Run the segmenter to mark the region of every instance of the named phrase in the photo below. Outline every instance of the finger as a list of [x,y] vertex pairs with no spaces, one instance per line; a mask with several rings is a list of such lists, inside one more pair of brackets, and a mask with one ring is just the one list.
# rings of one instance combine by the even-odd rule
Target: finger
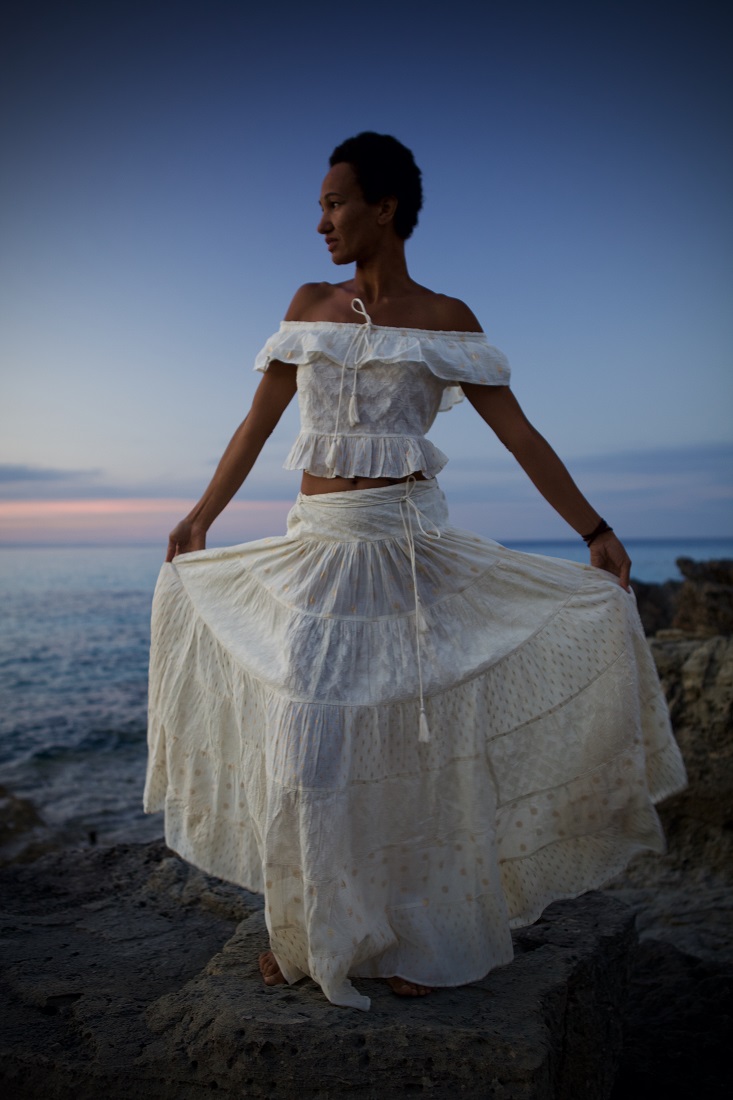
[[592,562],[595,566],[619,579],[621,570],[616,561],[609,555],[604,553],[598,555],[595,562]]
[[619,579],[626,591],[631,591],[630,586],[630,576],[631,562],[627,557],[621,568],[619,575]]

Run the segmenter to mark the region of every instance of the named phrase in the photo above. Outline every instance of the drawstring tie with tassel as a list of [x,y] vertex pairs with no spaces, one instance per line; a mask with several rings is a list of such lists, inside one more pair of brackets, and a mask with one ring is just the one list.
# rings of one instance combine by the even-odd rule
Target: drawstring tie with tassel
[[[419,721],[418,741],[428,743],[431,739],[425,706],[421,643],[421,639],[429,627],[419,596],[416,553],[413,529],[413,515],[423,536],[434,541],[441,537],[441,531],[431,522],[432,530],[426,530],[422,520],[426,518],[411,497],[418,480],[413,476],[409,476],[404,483],[404,495],[381,503],[390,507],[398,503],[410,562],[414,602],[414,615],[416,643],[416,658],[418,679]],[[375,507],[374,502],[359,501],[362,491],[335,493],[305,497],[308,507],[340,508],[351,509],[357,507]]]
[[[364,323],[355,324],[355,331],[342,364],[340,384],[335,425],[331,443],[326,456],[326,463],[332,477],[335,471],[337,442],[340,426],[346,366],[353,354],[353,375],[352,390],[348,405],[348,424],[353,427],[360,423],[357,396],[357,380],[359,367],[371,352],[370,338],[372,322],[361,299],[354,298],[351,304],[353,311],[364,317]],[[357,353],[359,341],[365,346]]]
[[405,495],[399,500],[400,510],[410,560],[415,604],[416,657],[418,677],[419,701],[419,731],[418,740],[423,743],[428,743],[431,738],[425,708],[421,647],[421,635],[427,632],[428,626],[419,596],[415,546],[412,525],[412,514],[414,514],[421,532],[426,538],[433,539],[440,538],[440,530],[433,525],[433,532],[426,531],[422,522],[422,514],[412,498],[412,493],[417,482],[413,476],[407,478]]

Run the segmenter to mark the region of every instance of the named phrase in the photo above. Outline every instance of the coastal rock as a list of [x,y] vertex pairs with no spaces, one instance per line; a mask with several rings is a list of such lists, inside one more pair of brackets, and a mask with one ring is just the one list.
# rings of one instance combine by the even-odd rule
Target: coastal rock
[[689,787],[659,807],[669,845],[665,857],[639,857],[607,891],[627,904],[635,914],[640,943],[636,953],[624,1025],[624,1051],[612,1100],[660,1092],[668,1100],[686,1100],[695,1094],[711,1100],[730,1095],[730,1040],[733,1022],[733,637],[694,638],[670,629],[649,642],[669,702],[674,728],[688,769]]
[[728,587],[733,587],[733,559],[711,559],[699,561],[686,557],[676,558],[676,564],[683,576],[688,580],[698,584],[709,583],[719,584]]
[[665,857],[641,856],[610,886],[614,894],[635,910],[640,938],[664,940],[683,952],[723,965],[733,965],[733,637],[717,637],[702,639],[663,636],[649,640],[668,702],[674,728],[688,771],[689,787],[660,804],[659,811],[669,847]]
[[622,1061],[611,1100],[638,1100],[643,1097],[661,1096],[666,1100],[691,1100],[694,1096],[706,1100],[728,1100],[731,1086],[730,1045],[733,1016],[733,969],[683,952],[664,940],[646,939],[639,945],[633,964],[630,992],[624,1019],[624,1044]]
[[687,789],[666,801],[660,810],[667,835],[671,862],[692,872],[703,868],[723,876],[733,885],[733,637],[712,637],[701,641],[689,638],[654,638],[650,644],[670,709],[673,726],[687,767],[689,784]]
[[733,633],[733,560],[727,559],[696,562],[688,558],[678,558],[677,565],[685,579],[678,596],[676,612],[671,625],[686,632],[700,636],[729,635]]
[[652,636],[660,630],[667,629],[671,627],[676,614],[680,591],[683,585],[681,581],[669,580],[661,584],[643,582],[632,578],[631,585],[636,597],[637,606],[646,636]]
[[727,559],[700,561],[682,557],[675,562],[685,580],[669,580],[661,584],[643,582],[632,578],[631,585],[634,591],[640,616],[646,635],[652,636],[663,630],[675,629],[684,634],[705,637],[733,634],[733,560]]
[[55,846],[53,837],[30,800],[19,797],[0,785],[0,867],[11,863],[31,862]]
[[0,874],[4,911],[5,966],[2,1003],[2,1081],[5,1095],[17,1100],[188,1100],[214,1089],[219,1097],[359,1097],[368,1100],[418,1094],[523,1100],[605,1100],[610,1096],[620,1050],[621,1011],[635,936],[627,907],[599,893],[551,906],[540,921],[515,936],[516,960],[473,985],[412,1001],[393,996],[383,982],[360,982],[374,1000],[367,1014],[332,1007],[312,982],[267,990],[261,982],[255,959],[268,942],[259,898],[195,871],[159,844],[51,853],[32,865],[8,868]]

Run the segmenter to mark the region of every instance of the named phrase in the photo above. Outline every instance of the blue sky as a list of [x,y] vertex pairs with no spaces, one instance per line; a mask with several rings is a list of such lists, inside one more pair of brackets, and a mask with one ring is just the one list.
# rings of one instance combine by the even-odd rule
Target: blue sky
[[[364,128],[393,133],[412,148],[425,176],[426,205],[407,255],[415,279],[466,300],[513,365],[515,391],[533,422],[552,442],[596,507],[627,536],[733,536],[733,372],[731,368],[731,41],[722,4],[557,4],[393,3],[386,7],[341,5],[152,2],[24,4],[6,19],[0,65],[2,147],[0,285],[0,541],[83,538],[96,501],[95,539],[161,538],[202,489],[254,391],[253,360],[302,281],[340,278],[315,230],[320,183],[333,145]],[[439,418],[431,436],[452,458],[441,479],[456,518],[500,539],[563,537],[569,533],[466,404]],[[280,528],[298,478],[280,468],[298,425],[293,406],[214,539],[238,541]]]

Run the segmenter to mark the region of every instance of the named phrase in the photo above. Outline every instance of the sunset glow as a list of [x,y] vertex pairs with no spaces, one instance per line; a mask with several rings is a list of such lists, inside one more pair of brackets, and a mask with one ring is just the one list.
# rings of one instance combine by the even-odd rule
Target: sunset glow
[[[351,278],[353,269],[336,267],[318,229],[320,187],[334,146],[362,129],[394,134],[412,149],[423,172],[426,202],[407,250],[410,273],[419,284],[466,301],[512,366],[512,388],[528,418],[556,449],[595,509],[629,537],[733,535],[733,373],[730,369],[733,164],[728,133],[731,73],[726,6],[637,4],[478,5],[467,1],[390,5],[387,21],[349,7],[319,16],[308,5],[143,4],[44,5],[14,4],[3,25],[5,110],[0,116],[0,206],[6,211],[0,263],[0,544],[160,541],[205,489],[229,440],[250,407],[261,376],[252,370],[256,356],[283,318],[298,285]],[[467,401],[435,421],[429,439],[451,459],[439,479],[457,522],[499,539],[562,538],[572,533],[543,501]],[[215,525],[212,545],[280,533],[299,477],[282,466],[300,426],[295,400],[274,429],[240,494]],[[369,94],[345,94],[354,73]]]
[[[193,502],[179,499],[129,499],[29,501],[0,501],[0,545],[17,545],[27,543],[122,543],[126,544],[155,542],[166,543],[169,529],[186,514]],[[289,506],[286,502],[274,501],[242,502],[234,501],[212,528],[211,539],[215,542],[236,542],[284,531],[284,522]]]

